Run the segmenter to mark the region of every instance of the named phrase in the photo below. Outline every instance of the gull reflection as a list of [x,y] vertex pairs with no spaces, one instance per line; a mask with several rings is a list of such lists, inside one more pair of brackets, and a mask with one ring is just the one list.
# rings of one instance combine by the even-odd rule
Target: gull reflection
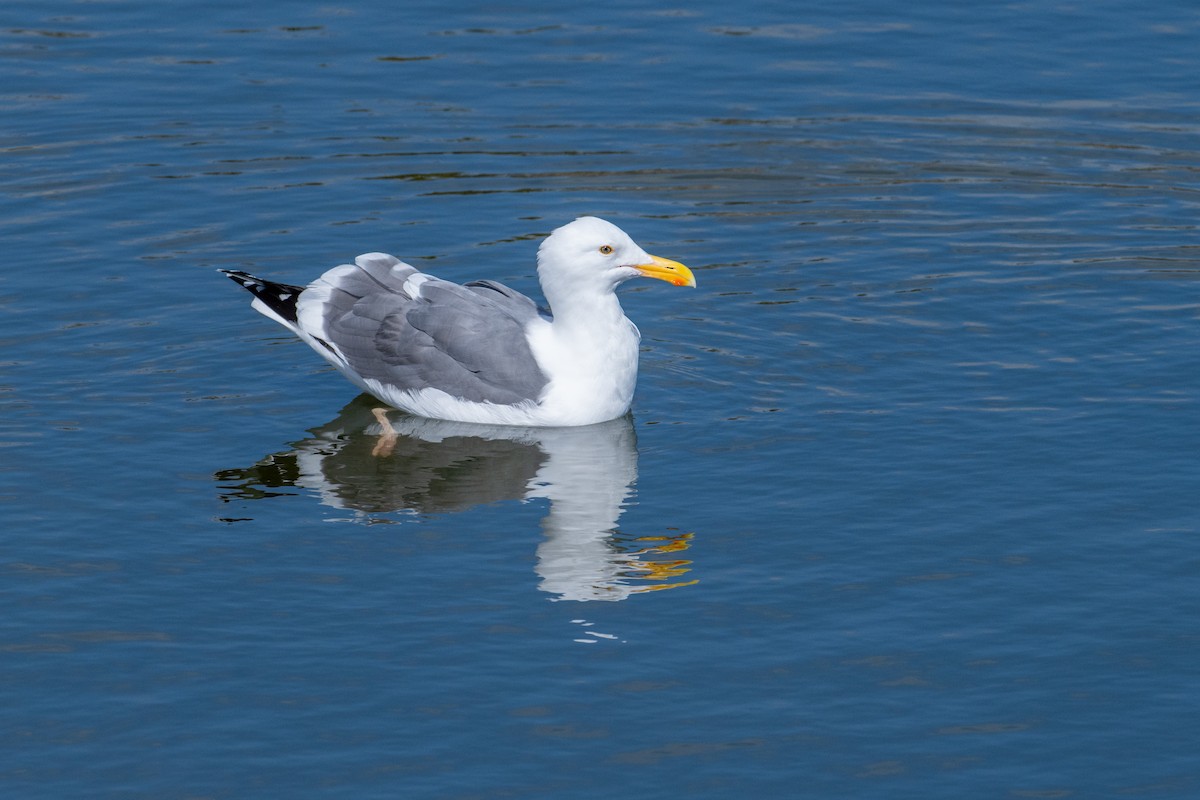
[[217,472],[226,501],[259,499],[286,493],[289,488],[311,490],[326,505],[366,516],[397,512],[433,514],[457,512],[497,501],[544,498],[550,502],[542,524],[544,537],[537,549],[538,588],[564,601],[622,600],[632,594],[690,585],[690,562],[674,556],[690,546],[690,533],[671,532],[661,536],[637,537],[622,532],[616,527],[637,480],[636,436],[629,416],[601,424],[571,428],[541,428],[479,425],[426,419],[377,408],[378,403],[364,395],[347,405],[332,422],[310,431],[311,436],[244,469]]

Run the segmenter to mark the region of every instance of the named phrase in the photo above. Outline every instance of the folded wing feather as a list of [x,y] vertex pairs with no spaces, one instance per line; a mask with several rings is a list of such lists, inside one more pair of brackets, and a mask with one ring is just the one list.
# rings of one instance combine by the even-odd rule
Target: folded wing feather
[[343,265],[327,272],[300,297],[299,322],[310,334],[333,344],[350,369],[362,377],[414,392],[431,387],[468,401],[513,404],[536,400],[548,381],[531,353],[525,327],[539,315],[535,304],[528,298],[492,280],[460,285],[428,276],[390,256],[369,253],[356,259],[356,265]]

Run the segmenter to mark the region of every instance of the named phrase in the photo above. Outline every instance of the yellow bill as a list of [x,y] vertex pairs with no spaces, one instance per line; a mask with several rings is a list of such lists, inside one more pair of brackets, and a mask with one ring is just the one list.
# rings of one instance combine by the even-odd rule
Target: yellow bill
[[688,267],[678,262],[655,256],[651,256],[651,262],[634,266],[642,276],[664,280],[676,286],[685,286],[696,287],[696,282],[693,273]]

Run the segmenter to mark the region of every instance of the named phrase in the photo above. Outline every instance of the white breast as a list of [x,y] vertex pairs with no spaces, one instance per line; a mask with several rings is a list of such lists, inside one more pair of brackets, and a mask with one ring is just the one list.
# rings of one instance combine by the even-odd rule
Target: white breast
[[543,320],[535,320],[527,331],[534,356],[549,381],[539,403],[539,414],[544,420],[543,425],[586,425],[613,419],[625,413],[631,405],[637,377],[639,335],[635,326],[622,316],[618,324],[596,328],[565,330]]

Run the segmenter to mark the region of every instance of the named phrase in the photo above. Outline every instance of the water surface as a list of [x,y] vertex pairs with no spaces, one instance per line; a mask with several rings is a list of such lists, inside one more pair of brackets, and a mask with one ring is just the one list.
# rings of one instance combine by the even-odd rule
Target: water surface
[[[7,610],[0,625],[0,784],[11,797],[736,797],[1194,797],[1200,790],[1197,663],[1200,338],[1197,325],[1200,15],[1189,3],[969,6],[951,3],[652,7],[630,2],[476,8],[466,4],[53,2],[10,2],[0,16],[0,238],[0,564]],[[577,431],[466,429],[390,414],[393,439],[350,385],[248,305],[217,267],[301,283],[363,251],[385,250],[455,281],[488,276],[536,295],[533,255],[543,234],[582,213],[611,218],[650,251],[691,265],[698,289],[627,284],[622,302],[643,333],[641,382],[631,417]]]

